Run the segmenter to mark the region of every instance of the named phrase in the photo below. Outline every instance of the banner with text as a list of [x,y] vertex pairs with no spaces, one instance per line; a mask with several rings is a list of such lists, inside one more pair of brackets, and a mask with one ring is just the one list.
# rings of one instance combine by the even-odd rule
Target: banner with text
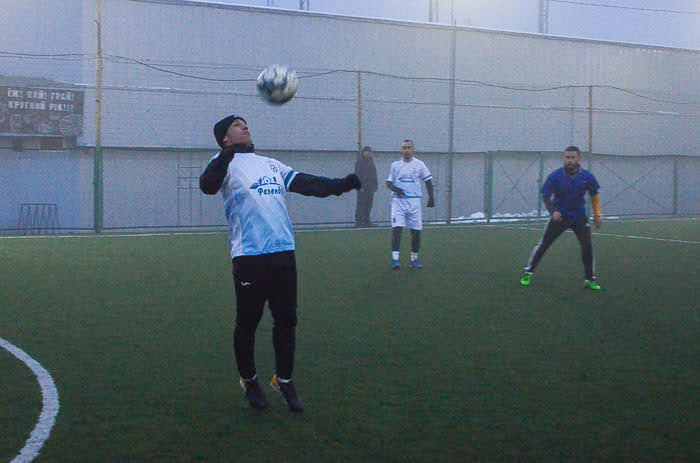
[[0,135],[26,135],[69,137],[82,135],[84,94],[82,91],[50,88],[18,87],[0,86]]

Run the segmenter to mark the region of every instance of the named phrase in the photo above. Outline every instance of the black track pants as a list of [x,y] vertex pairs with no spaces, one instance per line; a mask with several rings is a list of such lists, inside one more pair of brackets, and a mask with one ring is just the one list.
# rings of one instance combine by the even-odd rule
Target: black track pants
[[236,298],[236,320],[234,332],[234,349],[239,372],[242,378],[252,378],[256,373],[254,354],[255,348],[255,332],[263,314],[265,304],[268,300],[273,320],[273,341],[276,362],[275,371],[278,376],[284,378],[291,378],[294,363],[297,296],[297,276],[294,251],[291,251],[252,256],[240,256],[233,259],[233,274]]
[[557,222],[550,220],[546,227],[542,238],[538,244],[534,247],[525,271],[533,272],[546,251],[556,239],[565,231],[570,228],[574,231],[581,247],[581,255],[584,267],[585,274],[585,278],[589,280],[593,279],[594,273],[594,265],[590,225],[586,217],[574,219],[563,219]]

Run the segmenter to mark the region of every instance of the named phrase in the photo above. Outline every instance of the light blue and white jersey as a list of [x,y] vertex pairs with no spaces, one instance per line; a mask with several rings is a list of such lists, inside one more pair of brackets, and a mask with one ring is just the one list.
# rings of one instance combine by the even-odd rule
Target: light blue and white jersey
[[285,194],[297,173],[293,169],[277,160],[252,153],[236,153],[228,167],[228,171],[220,190],[224,201],[225,213],[230,233],[231,257],[265,254],[295,249],[293,230],[286,206]]
[[[433,178],[426,165],[420,160],[413,156],[412,161],[406,162],[402,159],[392,163],[388,176],[386,180],[391,182],[397,187],[401,188],[406,193],[402,198],[422,198],[422,190],[421,183]],[[393,197],[399,197],[396,193],[392,193]]]

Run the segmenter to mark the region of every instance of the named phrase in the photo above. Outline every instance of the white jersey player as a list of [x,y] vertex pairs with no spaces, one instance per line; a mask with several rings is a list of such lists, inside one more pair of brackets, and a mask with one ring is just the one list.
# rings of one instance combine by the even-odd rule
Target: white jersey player
[[223,197],[225,214],[229,227],[231,255],[232,259],[240,256],[265,254],[295,250],[294,239],[291,222],[288,215],[284,196],[298,172],[275,159],[259,156],[254,153],[243,152],[237,154],[231,161],[225,178],[219,191]]
[[418,260],[418,254],[420,247],[420,232],[422,228],[422,182],[425,182],[429,198],[426,207],[434,207],[435,203],[432,182],[432,175],[424,162],[414,157],[415,150],[413,141],[409,139],[404,139],[400,146],[402,158],[392,164],[386,182],[387,187],[392,191],[391,221],[392,227],[392,261],[391,268],[395,270],[400,269],[399,252],[402,228],[407,226],[411,231],[412,240],[411,247],[410,268],[422,269],[422,267]]
[[258,409],[266,408],[268,403],[258,381],[254,356],[255,334],[267,302],[273,317],[273,341],[275,353],[275,373],[269,385],[283,396],[292,412],[303,412],[303,405],[291,380],[294,362],[297,316],[297,276],[293,230],[286,206],[285,196],[288,191],[308,196],[323,197],[341,194],[362,187],[359,179],[354,173],[342,178],[327,178],[299,172],[275,159],[257,155],[245,118],[231,114],[214,125],[214,136],[221,149],[211,160],[200,177],[200,189],[206,194],[212,195],[220,193],[223,199],[226,218],[229,226],[232,263],[236,298],[236,312],[234,334],[234,350],[242,389],[251,406]]

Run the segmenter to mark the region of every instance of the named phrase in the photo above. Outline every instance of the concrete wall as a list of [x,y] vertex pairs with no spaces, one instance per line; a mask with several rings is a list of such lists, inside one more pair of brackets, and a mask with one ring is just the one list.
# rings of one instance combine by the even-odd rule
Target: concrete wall
[[[101,145],[106,146],[189,148],[215,148],[210,128],[217,119],[232,112],[246,115],[259,148],[279,150],[354,150],[360,141],[381,150],[395,150],[402,138],[412,137],[419,151],[449,151],[449,86],[452,30],[445,26],[174,0],[102,0],[101,31],[104,62]],[[454,150],[460,152],[495,150],[558,150],[571,143],[601,153],[633,155],[666,154],[698,155],[699,138],[700,52],[461,28],[455,34],[456,68]],[[96,0],[32,1],[6,0],[0,20],[6,50],[39,54],[79,54],[75,56],[41,58],[0,56],[1,73],[39,76],[85,84],[85,131],[78,144],[96,144]],[[301,79],[298,97],[283,107],[270,107],[257,98],[253,81],[263,67],[272,63],[287,63],[297,70]],[[589,137],[589,84],[593,87],[592,141]]]
[[[211,126],[219,117],[233,112],[246,115],[258,146],[269,149],[349,150],[357,147],[360,125],[363,141],[381,150],[393,150],[404,137],[414,138],[419,151],[448,151],[449,90],[451,29],[443,26],[374,20],[299,12],[174,1],[146,1],[108,0],[103,5],[103,46],[105,54],[103,125],[103,145],[114,146],[212,147]],[[684,102],[698,100],[700,52],[458,28],[456,35],[456,97],[454,149],[461,152],[493,150],[559,150],[570,143],[589,148],[588,85],[593,85],[592,151],[615,154],[696,154],[700,136],[699,105],[677,105],[649,99]],[[298,70],[301,80],[297,98],[284,107],[270,107],[255,96],[254,79],[265,64],[285,62]],[[94,32],[84,34],[85,52],[93,48]],[[93,63],[84,69],[84,81],[95,81]],[[358,85],[361,85],[361,123],[358,116]],[[571,87],[541,91],[532,90],[562,86]],[[193,75],[196,79],[162,71]],[[95,126],[86,120],[87,133]],[[87,19],[92,2],[84,8]],[[93,28],[86,22],[85,32]]]
[[[83,0],[54,1],[50,0],[3,0],[0,4],[0,69],[0,75],[16,75],[47,78],[70,83],[82,83],[84,62],[83,30],[92,18],[83,19]],[[61,55],[51,59],[46,55]],[[88,82],[94,82],[94,77]]]

